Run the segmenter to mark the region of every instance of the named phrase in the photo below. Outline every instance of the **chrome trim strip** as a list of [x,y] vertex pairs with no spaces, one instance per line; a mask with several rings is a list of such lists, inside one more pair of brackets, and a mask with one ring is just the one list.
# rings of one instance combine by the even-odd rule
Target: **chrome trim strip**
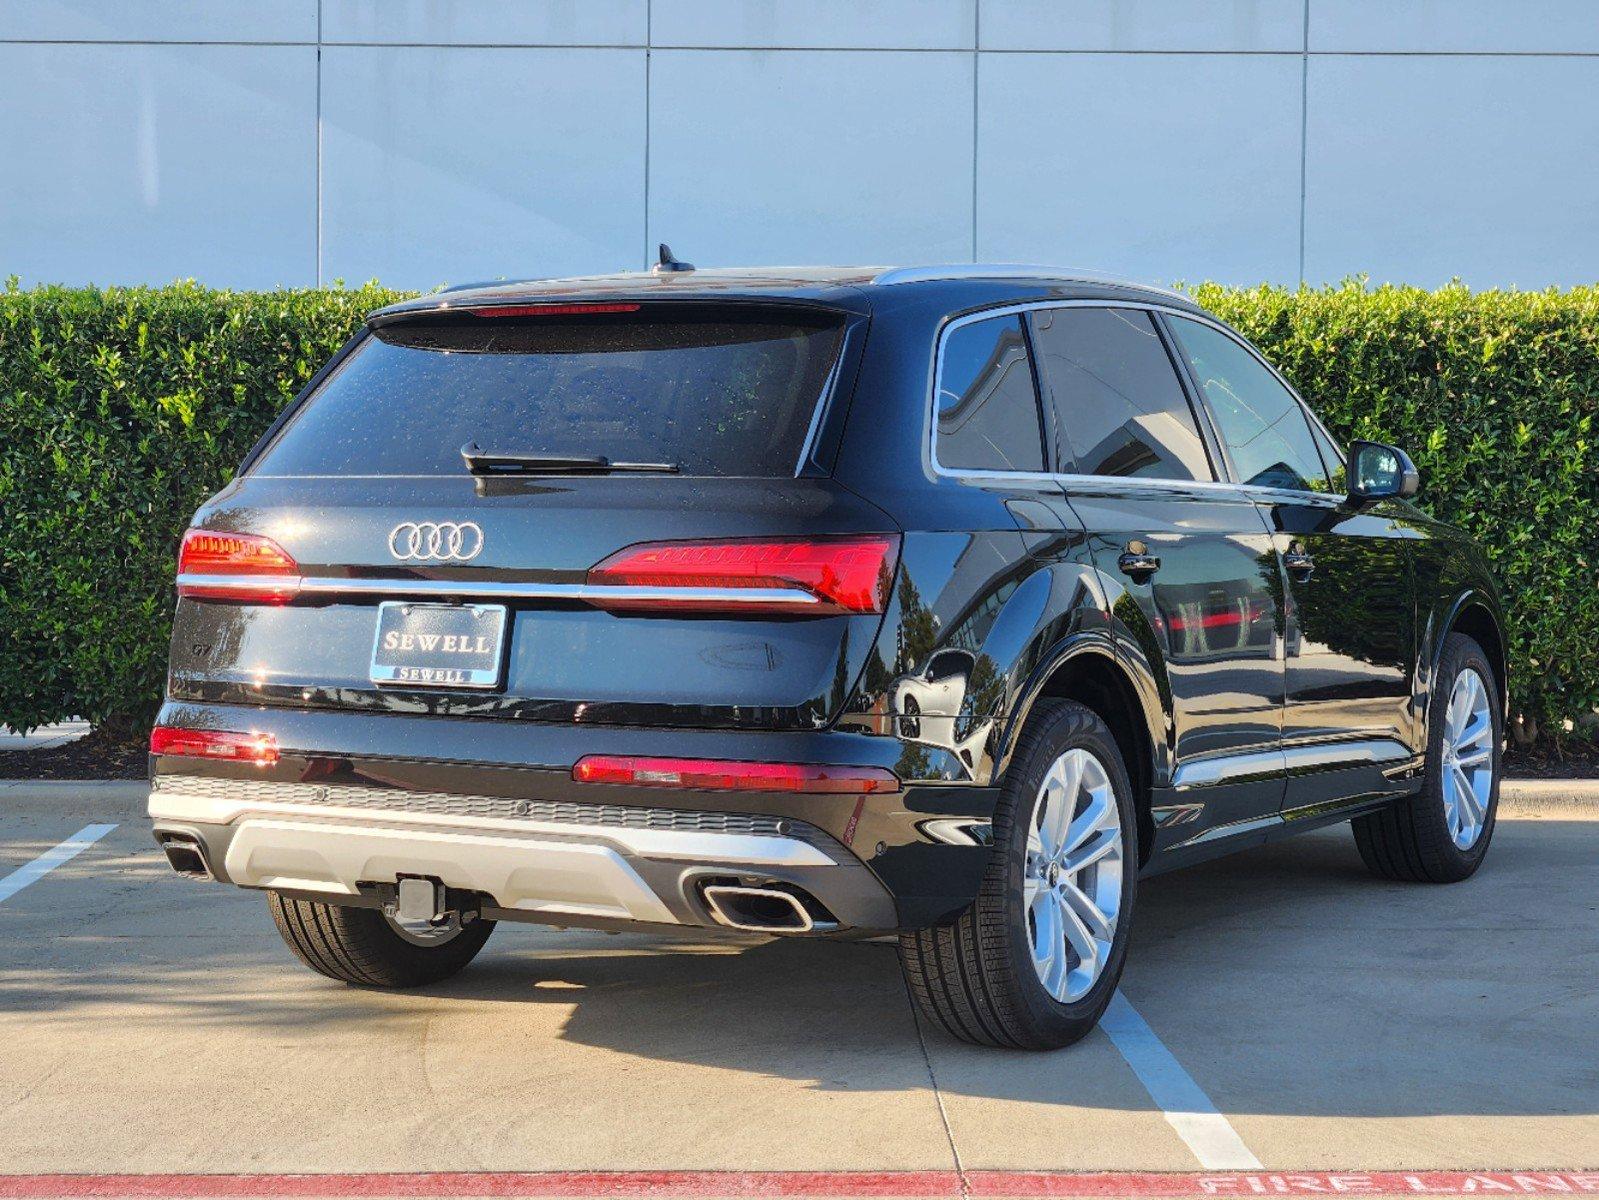
[[1159,829],[1177,825],[1190,823],[1200,818],[1205,808],[1205,802],[1190,802],[1170,805],[1152,807],[1150,811],[1154,825]]
[[184,573],[177,577],[178,586],[196,586],[219,591],[256,592],[268,589],[289,589],[300,595],[327,596],[469,596],[514,599],[552,599],[596,603],[607,600],[712,602],[741,605],[781,605],[802,611],[822,604],[816,596],[800,589],[669,588],[483,580],[410,579],[208,575]]
[[1395,739],[1382,738],[1342,742],[1330,742],[1283,747],[1288,772],[1392,762],[1409,759],[1414,756],[1411,750]]
[[[316,801],[268,800],[245,796],[213,795],[202,789],[184,790],[182,776],[171,776],[150,793],[147,812],[152,820],[229,825],[273,819],[297,820],[334,831],[384,831],[392,837],[411,830],[421,837],[434,830],[473,835],[514,847],[538,839],[564,844],[609,846],[633,857],[699,864],[764,867],[831,867],[839,864],[820,847],[792,836],[611,825],[587,822],[492,817],[354,807]],[[286,789],[314,788],[310,785],[286,785]]]
[[1281,748],[1250,752],[1189,761],[1181,764],[1173,774],[1172,786],[1180,790],[1237,781],[1247,778],[1282,776],[1286,771],[1286,756]]
[[1279,813],[1272,813],[1259,817],[1246,819],[1210,827],[1194,836],[1169,848],[1171,850],[1186,848],[1247,833],[1279,825],[1283,822]]
[[1179,790],[1236,782],[1248,778],[1281,776],[1298,772],[1403,761],[1415,758],[1413,752],[1394,738],[1303,744],[1188,761],[1179,766],[1173,776],[1172,786]]
[[[1116,299],[1032,300],[987,308],[951,320],[942,327],[934,347],[935,363],[927,439],[930,463],[935,477],[1051,481],[1067,489],[1124,491],[1134,489],[1170,491],[1201,490],[1250,500],[1308,502],[1335,508],[1347,498],[1333,493],[1302,492],[1224,480],[1177,480],[1039,472],[1016,472],[943,467],[937,456],[937,415],[942,386],[945,342],[952,331],[965,325],[990,318],[1048,309],[1080,307],[1122,308],[1165,313],[1209,326],[1240,345],[1282,384],[1310,417],[1320,423],[1313,410],[1270,362],[1232,329],[1203,312],[1151,302]],[[1176,293],[1150,288],[1176,298],[1187,299]]]

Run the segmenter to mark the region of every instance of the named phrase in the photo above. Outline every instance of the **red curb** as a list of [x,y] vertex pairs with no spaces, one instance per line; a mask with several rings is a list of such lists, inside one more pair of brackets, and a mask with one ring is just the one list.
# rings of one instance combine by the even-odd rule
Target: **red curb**
[[619,1172],[484,1172],[306,1174],[62,1174],[0,1175],[0,1198],[7,1200],[74,1200],[82,1197],[247,1200],[278,1197],[529,1197],[552,1198],[603,1196],[686,1198],[711,1197],[1017,1197],[1156,1197],[1355,1195],[1382,1196],[1442,1195],[1455,1196],[1599,1195],[1599,1171],[1115,1173],[970,1171],[963,1177],[952,1171],[854,1172],[623,1171]]

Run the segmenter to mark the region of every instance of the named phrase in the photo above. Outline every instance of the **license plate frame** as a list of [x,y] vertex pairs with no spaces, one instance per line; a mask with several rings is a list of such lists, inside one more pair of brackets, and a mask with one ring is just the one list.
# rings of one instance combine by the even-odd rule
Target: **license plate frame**
[[[491,690],[501,686],[505,657],[505,634],[509,615],[505,605],[450,604],[404,601],[387,601],[379,603],[369,669],[370,682],[383,687]],[[435,639],[424,647],[413,640],[410,645],[399,645],[400,637]],[[450,643],[467,637],[473,640],[468,648],[458,648]],[[481,645],[486,636],[491,644]],[[391,645],[386,638],[395,635]]]

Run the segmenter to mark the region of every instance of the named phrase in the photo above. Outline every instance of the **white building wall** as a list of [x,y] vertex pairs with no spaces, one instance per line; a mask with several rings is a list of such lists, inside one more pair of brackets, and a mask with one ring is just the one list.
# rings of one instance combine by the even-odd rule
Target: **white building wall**
[[642,267],[659,239],[700,264],[1010,260],[1090,266],[1152,281],[1325,282],[1353,273],[1432,286],[1458,275],[1473,285],[1537,287],[1599,280],[1599,0],[0,0],[0,272],[35,282],[157,283],[188,275],[214,285],[261,287],[375,278],[399,286]]

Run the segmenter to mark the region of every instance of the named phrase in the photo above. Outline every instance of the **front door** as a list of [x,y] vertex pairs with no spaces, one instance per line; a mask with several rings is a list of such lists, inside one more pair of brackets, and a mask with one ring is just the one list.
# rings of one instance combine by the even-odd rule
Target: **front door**
[[1244,344],[1214,326],[1172,315],[1167,320],[1212,414],[1236,479],[1252,491],[1268,526],[1287,598],[1285,633],[1287,681],[1282,741],[1289,781],[1285,797],[1285,815],[1361,796],[1403,790],[1396,778],[1409,771],[1413,741],[1412,696],[1415,632],[1410,548],[1414,533],[1389,505],[1361,511],[1348,506],[1334,448],[1289,388]]
[[1171,777],[1156,780],[1156,850],[1230,837],[1244,842],[1261,838],[1281,806],[1280,723],[1284,698],[1282,593],[1272,543],[1259,510],[1247,493],[1219,484],[1209,446],[1153,313],[1139,308],[1070,305],[1036,310],[1030,322],[1065,492],[1089,540],[1125,652],[1153,677],[1167,715],[1166,747]]

